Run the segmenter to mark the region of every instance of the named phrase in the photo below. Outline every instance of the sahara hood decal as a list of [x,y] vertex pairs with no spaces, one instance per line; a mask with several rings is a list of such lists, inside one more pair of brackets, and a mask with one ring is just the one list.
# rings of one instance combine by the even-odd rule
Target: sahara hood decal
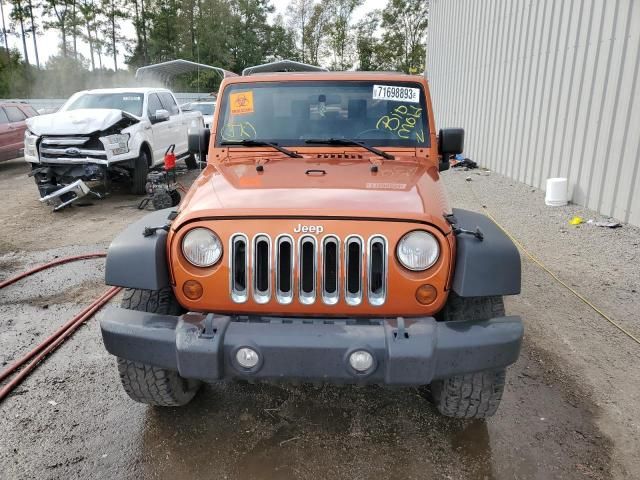
[[28,129],[36,135],[54,135],[87,134],[108,129],[124,118],[131,120],[139,121],[137,118],[123,111],[114,109],[76,109],[78,110],[63,111],[51,114],[33,117],[26,121]]

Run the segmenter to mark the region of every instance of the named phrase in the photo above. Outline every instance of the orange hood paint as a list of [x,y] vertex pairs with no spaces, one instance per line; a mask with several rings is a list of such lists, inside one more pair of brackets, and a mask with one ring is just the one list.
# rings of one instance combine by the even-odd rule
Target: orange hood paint
[[[375,218],[390,218],[416,220],[433,224],[446,234],[451,230],[443,215],[449,212],[445,191],[440,182],[437,168],[415,157],[397,155],[395,160],[383,160],[356,151],[347,155],[361,158],[317,158],[319,154],[307,155],[303,158],[290,158],[280,154],[260,154],[254,157],[233,158],[215,165],[210,164],[196,181],[180,206],[181,214],[175,221],[174,226],[193,219],[214,217],[257,216],[277,216]],[[263,165],[263,172],[256,171],[257,164]],[[378,172],[370,171],[374,164]]]

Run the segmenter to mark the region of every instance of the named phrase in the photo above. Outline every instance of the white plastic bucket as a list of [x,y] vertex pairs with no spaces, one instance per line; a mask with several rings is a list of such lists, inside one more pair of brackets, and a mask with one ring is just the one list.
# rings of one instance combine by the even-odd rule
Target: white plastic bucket
[[548,178],[546,184],[545,204],[549,206],[563,206],[568,204],[568,183],[567,178]]

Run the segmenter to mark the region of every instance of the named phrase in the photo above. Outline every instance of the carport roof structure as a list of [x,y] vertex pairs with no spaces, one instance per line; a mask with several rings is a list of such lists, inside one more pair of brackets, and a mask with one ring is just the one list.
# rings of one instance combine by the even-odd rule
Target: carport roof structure
[[231,76],[237,76],[237,74],[221,68],[181,59],[178,59],[150,65],[138,68],[136,72],[136,79],[140,80],[151,79],[161,80],[165,82],[169,81],[174,77],[178,75],[195,71],[204,70],[214,71],[221,75],[223,78]]

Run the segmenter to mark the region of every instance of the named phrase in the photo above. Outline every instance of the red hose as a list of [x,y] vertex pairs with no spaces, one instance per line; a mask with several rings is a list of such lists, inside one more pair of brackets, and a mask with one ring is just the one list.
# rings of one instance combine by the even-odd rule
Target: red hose
[[32,361],[3,387],[0,391],[0,401],[2,401],[15,387],[20,384],[45,356],[54,350],[87,320],[91,317],[114,296],[121,290],[121,287],[112,287],[97,300],[92,303],[89,308],[74,317],[71,324],[66,327],[59,328],[52,336],[56,338],[49,344],[43,348],[39,345],[30,352],[24,361],[21,359],[1,374],[3,378],[12,371],[16,364],[21,365],[27,360],[35,355]]
[[[23,365],[31,360],[29,364],[5,385],[0,391],[0,401],[6,397],[38,364],[45,356],[54,350],[79,327],[90,318],[114,296],[120,291],[121,287],[112,287],[95,300],[87,307],[77,314],[29,352],[15,362],[4,371],[0,373],[0,382],[15,372]],[[43,270],[69,262],[94,258],[106,257],[106,253],[96,253],[74,256],[53,261],[30,270],[10,279],[0,282],[0,289],[12,284],[21,279]]]
[[94,258],[106,257],[106,253],[93,253],[91,254],[86,254],[59,259],[34,268],[7,280],[0,282],[0,290],[26,277],[43,270],[74,261],[76,261]]

